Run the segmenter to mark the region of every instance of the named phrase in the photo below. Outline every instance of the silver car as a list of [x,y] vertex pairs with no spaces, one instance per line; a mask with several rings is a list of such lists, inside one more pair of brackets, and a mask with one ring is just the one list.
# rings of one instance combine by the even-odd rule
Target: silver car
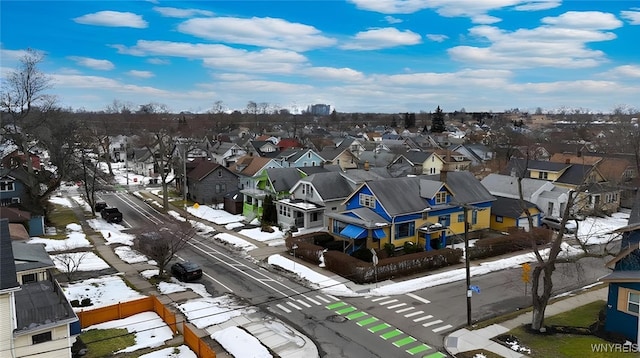
[[[544,216],[541,221],[541,225],[542,227],[554,230],[559,231],[561,227],[562,219],[560,218],[549,216]],[[574,221],[576,220],[568,219],[565,225],[565,232],[572,234],[576,233],[577,229],[577,223]]]

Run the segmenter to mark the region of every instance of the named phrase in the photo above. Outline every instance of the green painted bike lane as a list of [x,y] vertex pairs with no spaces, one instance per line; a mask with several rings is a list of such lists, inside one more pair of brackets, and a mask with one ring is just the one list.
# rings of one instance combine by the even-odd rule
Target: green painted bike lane
[[[362,311],[358,311],[356,307],[350,305],[341,301],[326,306],[324,307],[340,315],[345,315],[347,319],[355,322],[358,326],[363,327],[368,326],[367,330],[372,333],[377,334],[384,340],[390,340],[394,346],[402,349],[409,347],[404,351],[412,355],[416,355],[433,350],[433,348],[425,344],[420,342],[415,338],[407,334],[387,323],[379,320],[378,318],[371,316],[367,313]],[[445,354],[437,351],[423,356],[421,358],[443,358],[448,356]],[[420,343],[416,346],[408,347],[415,343]],[[393,340],[400,337],[401,339]],[[388,330],[390,328],[394,329]]]

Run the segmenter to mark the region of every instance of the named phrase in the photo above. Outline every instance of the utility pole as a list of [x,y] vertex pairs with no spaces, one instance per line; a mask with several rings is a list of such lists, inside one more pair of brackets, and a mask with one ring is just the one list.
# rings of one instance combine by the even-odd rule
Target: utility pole
[[472,323],[471,314],[471,300],[472,294],[470,278],[470,269],[469,246],[469,232],[468,211],[469,209],[467,205],[463,206],[464,210],[464,216],[465,226],[464,230],[465,250],[465,259],[466,281],[466,290],[467,326],[471,327]]

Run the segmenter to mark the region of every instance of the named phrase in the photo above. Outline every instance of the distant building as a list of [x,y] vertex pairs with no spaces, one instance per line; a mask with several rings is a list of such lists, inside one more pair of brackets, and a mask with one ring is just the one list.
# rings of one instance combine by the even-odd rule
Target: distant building
[[307,112],[313,115],[323,116],[327,116],[330,115],[331,111],[331,106],[327,104],[315,104],[308,106],[307,111]]

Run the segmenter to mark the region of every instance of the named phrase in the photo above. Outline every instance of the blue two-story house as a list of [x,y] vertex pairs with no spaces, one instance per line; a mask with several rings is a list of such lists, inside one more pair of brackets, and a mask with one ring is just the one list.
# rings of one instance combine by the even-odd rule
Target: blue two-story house
[[276,161],[284,168],[295,167],[309,167],[322,166],[325,161],[321,156],[312,149],[294,148],[289,148],[279,153],[274,159]]
[[470,172],[445,172],[439,176],[413,176],[364,182],[344,201],[345,209],[342,213],[326,213],[329,220],[328,230],[336,239],[345,241],[345,252],[351,252],[364,248],[383,248],[386,243],[391,244],[395,247],[400,247],[409,242],[429,250],[444,248],[449,244],[448,238],[453,235],[460,235],[465,232],[465,215],[471,232],[489,229],[491,204],[495,199]]

